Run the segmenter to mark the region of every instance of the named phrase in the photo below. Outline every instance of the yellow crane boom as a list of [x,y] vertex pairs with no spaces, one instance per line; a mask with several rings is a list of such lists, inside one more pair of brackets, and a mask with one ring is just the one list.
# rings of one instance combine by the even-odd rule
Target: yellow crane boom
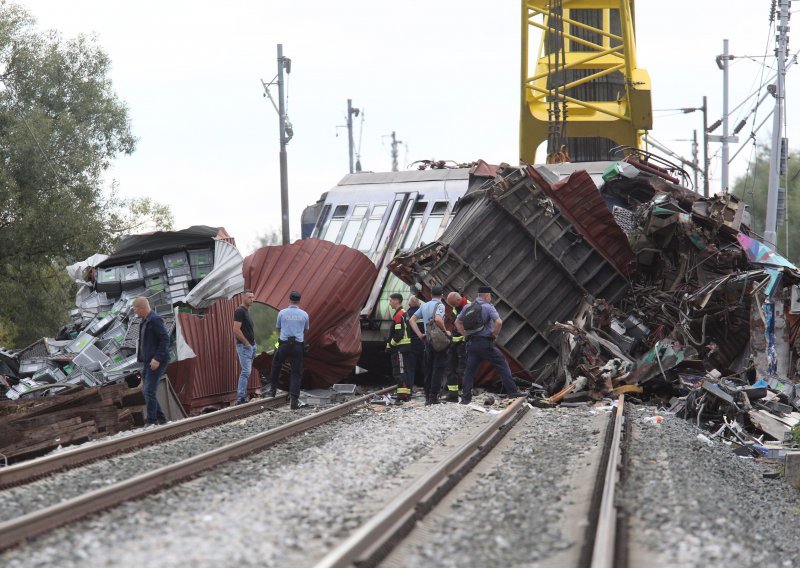
[[[558,161],[557,152],[569,150],[572,159],[583,161],[608,159],[607,152],[610,147],[620,145],[640,147],[644,132],[652,128],[651,84],[647,71],[637,66],[635,45],[634,0],[522,0],[521,108],[520,117],[520,157],[523,162],[534,163],[537,148],[547,140],[549,161]],[[534,68],[530,68],[531,51],[529,41],[531,29],[542,30],[539,52]]]

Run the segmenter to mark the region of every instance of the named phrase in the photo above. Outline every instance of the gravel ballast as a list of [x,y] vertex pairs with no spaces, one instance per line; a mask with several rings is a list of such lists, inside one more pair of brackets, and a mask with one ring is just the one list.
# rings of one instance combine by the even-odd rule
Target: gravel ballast
[[[308,565],[366,520],[371,494],[409,482],[397,475],[411,463],[432,450],[451,433],[484,416],[460,405],[440,405],[431,407],[367,408],[277,445],[257,455],[219,467],[185,483],[61,529],[0,555],[0,566],[121,566],[190,565],[195,566],[254,565],[265,566]],[[373,510],[379,509],[383,502],[375,502]]]
[[716,440],[712,446],[696,438],[699,433],[711,436],[683,419],[668,415],[662,424],[650,424],[643,419],[655,414],[652,409],[639,408],[631,415],[633,429],[630,470],[623,492],[625,508],[631,513],[632,565],[637,565],[636,558],[651,565],[687,566],[751,566],[770,567],[797,566],[800,558],[800,493],[781,479],[766,479],[762,474],[779,468],[736,456],[728,447]]
[[589,455],[602,441],[610,413],[582,408],[556,409],[549,410],[532,409],[507,437],[509,442],[494,466],[465,480],[454,489],[457,494],[445,510],[426,520],[419,539],[413,537],[403,544],[389,564],[413,566],[528,566],[537,562],[547,565],[547,560],[567,549],[579,546],[582,541],[582,531],[566,531],[564,525],[580,523],[582,518],[572,518],[572,477],[575,472],[587,471],[590,483],[593,476],[593,460]]
[[313,410],[289,411],[288,408],[276,411],[266,411],[244,419],[203,430],[180,438],[102,460],[84,466],[46,477],[28,484],[0,491],[0,521],[5,521],[135,476],[168,465],[221,446],[277,427],[306,415]]

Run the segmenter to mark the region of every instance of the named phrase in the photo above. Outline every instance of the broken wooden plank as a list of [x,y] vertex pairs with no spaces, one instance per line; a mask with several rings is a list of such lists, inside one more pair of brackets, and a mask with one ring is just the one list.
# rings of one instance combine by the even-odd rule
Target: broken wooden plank
[[763,410],[752,410],[747,413],[754,426],[776,440],[783,441],[786,434],[790,431],[791,427],[783,423],[775,416]]

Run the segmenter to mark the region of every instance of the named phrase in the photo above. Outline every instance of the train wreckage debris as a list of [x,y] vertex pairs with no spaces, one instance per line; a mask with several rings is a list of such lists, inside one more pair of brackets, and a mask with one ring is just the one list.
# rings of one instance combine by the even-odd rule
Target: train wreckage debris
[[564,165],[561,173],[551,168],[499,166],[493,179],[476,179],[455,209],[453,221],[436,242],[394,260],[390,268],[403,281],[426,291],[437,284],[474,298],[481,284],[495,289],[495,304],[504,323],[498,342],[508,357],[523,367],[542,388],[537,404],[590,402],[624,392],[659,405],[713,431],[712,439],[723,439],[746,454],[777,458],[783,454],[765,441],[791,444],[791,429],[800,423],[800,386],[797,382],[800,363],[800,270],[760,241],[747,225],[746,206],[727,192],[708,199],[627,162]]

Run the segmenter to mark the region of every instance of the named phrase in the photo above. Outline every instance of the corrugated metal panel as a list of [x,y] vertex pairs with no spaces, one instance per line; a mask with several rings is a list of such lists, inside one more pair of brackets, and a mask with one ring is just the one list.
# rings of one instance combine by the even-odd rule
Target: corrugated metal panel
[[[289,291],[296,290],[302,293],[300,305],[310,316],[310,329],[306,336],[306,342],[309,347],[304,364],[303,386],[307,388],[328,386],[347,377],[357,362],[361,352],[360,311],[377,276],[377,269],[367,256],[351,248],[317,239],[305,239],[286,246],[264,247],[245,259],[243,269],[246,287],[252,289],[258,301],[280,310],[287,307]],[[265,373],[269,372],[269,359],[260,356],[255,363]]]
[[[187,343],[198,357],[172,363],[168,368],[168,373],[174,389],[182,403],[188,412],[196,411],[208,406],[220,406],[235,399],[238,377],[240,369],[234,343],[233,326],[233,314],[235,309],[241,302],[241,297],[237,296],[232,299],[218,301],[205,311],[203,315],[197,315],[181,313],[178,317],[182,333]],[[259,386],[258,373],[254,371],[250,379],[249,388],[253,389]]]
[[549,186],[532,167],[528,166],[528,172],[559,207],[562,213],[591,244],[601,254],[623,274],[628,274],[634,259],[634,253],[625,234],[615,221],[590,175],[585,171],[577,171],[564,180]]
[[523,367],[544,380],[551,373],[559,355],[560,334],[551,333],[552,322],[573,319],[580,300],[587,294],[613,301],[622,297],[629,283],[606,259],[591,247],[564,215],[551,206],[541,177],[532,178],[526,170],[515,168],[499,168],[497,179],[470,190],[464,197],[453,221],[438,242],[418,250],[414,254],[396,258],[391,267],[393,272],[410,284],[420,280],[429,287],[438,284],[448,289],[461,291],[474,298],[480,285],[489,285],[495,290],[495,305],[504,323],[498,343]]

